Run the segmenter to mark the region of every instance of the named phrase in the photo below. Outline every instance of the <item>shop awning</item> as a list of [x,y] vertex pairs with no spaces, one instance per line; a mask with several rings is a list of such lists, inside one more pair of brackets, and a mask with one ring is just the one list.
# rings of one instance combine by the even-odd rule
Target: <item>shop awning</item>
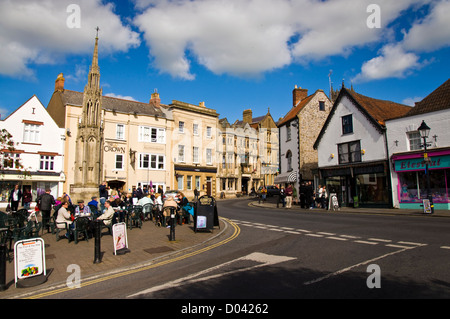
[[297,181],[298,179],[298,172],[296,171],[291,172],[283,173],[275,177],[274,183],[277,184],[288,183],[292,183]]

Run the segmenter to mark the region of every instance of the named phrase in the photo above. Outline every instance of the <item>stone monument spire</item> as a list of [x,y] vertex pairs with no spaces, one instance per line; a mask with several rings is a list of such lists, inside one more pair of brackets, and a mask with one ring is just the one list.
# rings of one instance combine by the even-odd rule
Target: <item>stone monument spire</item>
[[79,120],[76,144],[75,179],[75,183],[71,190],[73,197],[86,200],[95,195],[98,195],[98,187],[102,179],[103,155],[102,149],[104,140],[103,133],[102,108],[102,89],[100,86],[100,69],[98,63],[98,32],[99,28],[97,28],[93,57],[88,77],[88,81],[84,90],[82,110],[82,114]]

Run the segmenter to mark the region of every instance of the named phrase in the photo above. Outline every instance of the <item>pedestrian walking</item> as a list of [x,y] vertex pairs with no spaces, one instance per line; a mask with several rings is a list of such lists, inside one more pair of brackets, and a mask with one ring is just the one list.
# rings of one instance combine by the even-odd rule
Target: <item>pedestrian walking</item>
[[327,209],[328,205],[328,196],[325,184],[322,189],[322,198],[321,196],[322,202],[321,200],[322,207],[323,209]]
[[292,186],[290,185],[288,185],[285,191],[286,199],[286,208],[288,208],[290,209],[292,205],[292,201],[293,193]]
[[[36,201],[42,215],[42,221],[43,229],[47,229],[47,232],[50,232],[48,223],[49,224],[52,206],[56,204],[54,197],[51,195],[51,191],[50,189],[46,189],[45,193],[41,194],[37,199]],[[68,203],[66,208],[68,208],[69,203],[67,200],[63,201]],[[54,212],[57,214],[57,211]]]

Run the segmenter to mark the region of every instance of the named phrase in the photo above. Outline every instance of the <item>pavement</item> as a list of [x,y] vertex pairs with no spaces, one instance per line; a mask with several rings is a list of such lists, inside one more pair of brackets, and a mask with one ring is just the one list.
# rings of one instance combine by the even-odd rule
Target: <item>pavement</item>
[[[450,217],[450,210],[435,210],[433,214],[425,214],[422,210],[408,209],[386,208],[363,208],[341,207],[336,211],[328,210],[320,208],[315,208],[311,209],[301,208],[300,205],[294,205],[289,209],[293,211],[310,212],[324,212],[336,214],[343,213],[368,214],[375,214],[389,216],[421,216],[430,218],[435,217]],[[276,199],[272,197],[268,199],[264,202],[260,201],[256,198],[250,200],[249,205],[253,207],[265,208],[270,209],[288,209],[283,207],[280,202],[277,207]]]
[[[74,241],[69,242],[65,237],[56,242],[56,235],[49,233],[45,230],[41,237],[44,241],[47,276],[37,277],[21,280],[19,286],[23,285],[29,287],[15,287],[14,260],[6,262],[6,289],[0,292],[0,299],[15,299],[32,298],[37,294],[45,295],[67,286],[75,283],[75,269],[79,269],[81,283],[96,278],[106,278],[132,270],[147,267],[152,264],[159,264],[166,260],[178,258],[183,254],[188,255],[205,247],[212,246],[226,236],[227,223],[220,219],[220,227],[216,227],[211,231],[200,231],[194,232],[193,223],[175,226],[175,240],[170,241],[170,228],[159,227],[152,221],[144,221],[141,228],[127,229],[128,252],[121,255],[114,255],[113,238],[105,227],[102,231],[100,250],[100,263],[94,263],[95,257],[95,238],[90,238],[88,241],[81,239],[76,245]],[[42,283],[42,279],[47,279]]]

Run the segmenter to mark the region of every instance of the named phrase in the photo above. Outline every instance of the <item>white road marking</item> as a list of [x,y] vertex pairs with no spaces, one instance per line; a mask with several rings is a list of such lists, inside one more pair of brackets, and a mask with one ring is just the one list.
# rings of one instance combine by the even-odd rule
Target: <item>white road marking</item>
[[401,241],[397,242],[400,244],[413,245],[420,246],[424,244],[412,242]]
[[415,246],[417,247],[409,247],[396,251],[368,260],[362,262],[342,269],[319,278],[309,281],[305,282],[304,285],[310,285],[321,281],[334,276],[341,274],[350,270],[357,267],[375,262],[376,261],[408,250],[413,249],[418,247],[420,246]]
[[446,249],[450,250],[450,246],[442,246],[439,248]]
[[347,235],[339,235],[342,237],[350,239],[357,239],[362,237]]
[[[276,264],[285,262],[296,259],[293,257],[270,255],[262,253],[256,252],[246,256],[221,264],[182,278],[157,286],[153,287],[131,295],[128,298],[139,296],[139,295],[152,293],[157,291],[175,287],[179,287],[183,285],[206,281],[228,275],[251,270],[258,268]],[[258,262],[259,264],[222,273],[208,276],[204,276],[204,275],[238,261],[242,261],[243,260]]]
[[346,241],[349,239],[338,237],[330,236],[325,238],[336,240],[342,241]]
[[368,240],[374,241],[385,242],[392,242],[392,240],[383,239],[375,238],[369,238]]
[[307,234],[306,235],[306,236],[317,237],[325,237],[322,235],[309,233]]
[[317,232],[317,234],[325,235],[328,236],[332,236],[337,235],[335,233],[323,232]]
[[398,245],[394,244],[388,244],[385,246],[389,247],[398,248],[411,248],[411,246]]
[[379,243],[375,242],[371,242],[362,240],[356,240],[353,242],[359,243],[372,245],[376,245]]

